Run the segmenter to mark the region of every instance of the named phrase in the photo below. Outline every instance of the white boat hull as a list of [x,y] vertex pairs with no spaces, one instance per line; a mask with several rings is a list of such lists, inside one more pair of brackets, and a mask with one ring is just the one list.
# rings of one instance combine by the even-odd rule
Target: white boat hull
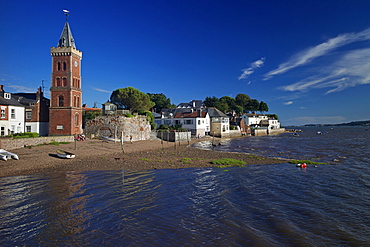
[[0,149],[0,160],[2,160],[6,161],[8,159],[12,159],[19,160],[19,159],[18,155],[7,151],[3,149]]
[[60,150],[57,150],[57,156],[60,158],[66,159],[70,159],[75,158],[75,154],[68,152]]

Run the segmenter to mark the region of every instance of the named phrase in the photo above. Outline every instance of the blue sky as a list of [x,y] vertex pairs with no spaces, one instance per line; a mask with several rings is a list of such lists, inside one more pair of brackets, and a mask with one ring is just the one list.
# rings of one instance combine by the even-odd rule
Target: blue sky
[[338,123],[370,119],[370,1],[353,0],[289,1],[238,0],[138,1],[82,1],[0,0],[1,13],[0,20],[0,81],[6,92],[35,92],[44,79],[45,92],[49,91],[51,72],[50,47],[56,46],[65,22],[62,9],[70,10],[69,23],[78,49],[83,52],[82,69],[83,102],[92,107],[95,101],[99,107],[108,100],[113,90],[130,86],[134,87],[145,93],[163,93],[170,98],[172,103],[177,104],[207,97],[235,96],[240,92],[269,105],[269,113],[278,114],[283,125],[298,125],[316,123]]

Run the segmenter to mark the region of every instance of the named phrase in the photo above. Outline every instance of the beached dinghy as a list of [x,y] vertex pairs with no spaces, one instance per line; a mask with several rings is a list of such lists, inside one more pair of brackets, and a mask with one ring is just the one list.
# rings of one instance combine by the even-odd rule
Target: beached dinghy
[[0,149],[0,159],[6,161],[8,159],[12,159],[19,160],[19,159],[18,155],[15,154],[7,151],[3,149]]
[[75,154],[65,151],[61,150],[57,150],[57,155],[59,158],[63,158],[68,159],[75,158]]
[[102,137],[103,140],[108,141],[120,142],[121,140],[117,138],[111,137]]

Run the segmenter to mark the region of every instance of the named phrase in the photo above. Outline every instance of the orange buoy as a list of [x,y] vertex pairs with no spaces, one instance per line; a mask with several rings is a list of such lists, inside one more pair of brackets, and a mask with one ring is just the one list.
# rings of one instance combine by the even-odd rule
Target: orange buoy
[[302,163],[300,167],[302,168],[306,168],[307,167],[306,163]]

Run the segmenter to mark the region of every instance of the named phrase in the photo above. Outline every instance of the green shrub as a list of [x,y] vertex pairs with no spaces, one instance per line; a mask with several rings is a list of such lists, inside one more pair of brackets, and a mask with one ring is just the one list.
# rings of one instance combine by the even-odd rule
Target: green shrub
[[26,132],[24,133],[19,133],[13,134],[13,138],[31,138],[38,137],[39,135],[38,133],[32,132]]

